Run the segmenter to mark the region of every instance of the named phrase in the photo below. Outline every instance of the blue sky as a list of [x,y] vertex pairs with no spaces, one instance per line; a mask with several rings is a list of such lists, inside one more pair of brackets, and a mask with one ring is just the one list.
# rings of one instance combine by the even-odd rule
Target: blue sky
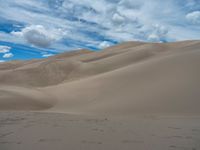
[[97,50],[119,43],[126,41],[167,42],[185,40],[200,39],[200,0],[134,0],[53,0],[0,0],[0,62],[17,59],[27,59],[47,57],[61,52],[84,48]]

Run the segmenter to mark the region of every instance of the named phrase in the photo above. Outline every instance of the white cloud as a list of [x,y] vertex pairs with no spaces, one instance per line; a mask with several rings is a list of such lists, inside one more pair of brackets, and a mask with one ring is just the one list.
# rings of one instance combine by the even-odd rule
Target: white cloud
[[43,54],[42,53],[42,57],[48,57],[53,56],[53,54],[47,53]]
[[168,37],[167,33],[168,35],[168,29],[165,27],[157,24],[153,26],[152,29],[152,33],[148,35],[148,41],[153,42],[166,42]]
[[11,49],[11,47],[7,46],[1,46],[0,44],[0,53],[8,53]]
[[134,0],[134,4],[132,0],[120,0],[118,4],[122,7],[123,7],[127,9],[138,9],[143,5],[144,1],[138,0]]
[[[0,14],[2,12],[4,16],[25,22],[32,25],[32,26],[27,27],[21,31],[26,41],[36,46],[45,47],[52,46],[50,45],[61,41],[55,39],[51,37],[56,33],[58,28],[67,33],[63,35],[57,34],[67,40],[69,38],[75,41],[79,41],[85,43],[89,43],[98,46],[98,43],[103,39],[99,39],[100,41],[96,41],[94,37],[91,37],[92,34],[84,35],[79,30],[84,31],[95,32],[108,38],[112,38],[113,40],[121,42],[122,41],[138,39],[143,40],[147,40],[146,36],[138,38],[140,35],[139,28],[144,25],[147,26],[151,25],[151,22],[144,24],[143,20],[148,20],[143,16],[150,13],[143,10],[143,6],[149,1],[129,0],[103,0],[99,1],[81,0],[67,0],[53,1],[47,0],[47,4],[41,2],[37,4],[35,0],[30,0],[28,3],[23,0],[16,0],[15,2],[8,0],[13,5],[10,6],[16,6],[18,7],[11,7],[8,5],[4,11],[0,10]],[[36,9],[41,11],[41,13],[37,13],[33,11],[28,11],[28,9],[22,9],[18,6],[28,7],[28,8],[33,5]],[[34,25],[40,24],[43,28],[39,27],[39,29]],[[87,22],[97,23],[96,25],[92,24],[88,24]],[[13,12],[14,11],[19,12],[14,14],[9,12]],[[50,4],[51,8],[47,8],[48,4]],[[52,7],[56,6],[56,10]],[[77,20],[81,20],[85,20],[82,22]],[[150,6],[154,8],[154,5]],[[52,35],[52,31],[54,30]]]
[[200,24],[200,11],[195,11],[190,13],[189,12],[186,16],[186,19],[193,24]]
[[5,53],[3,56],[3,58],[10,58],[14,56],[12,53]]
[[60,38],[61,30],[59,29],[55,30],[57,29],[49,30],[45,29],[45,27],[41,25],[31,25],[33,26],[26,27],[19,32],[12,32],[12,34],[18,36],[18,37],[22,37],[29,43],[35,45],[33,46],[44,47],[49,47],[52,43],[54,41],[58,40]]
[[152,42],[156,42],[160,41],[160,40],[159,36],[153,33],[152,35],[151,33],[148,37],[148,40]]
[[113,44],[107,41],[104,41],[99,44],[99,48],[102,49],[109,47]]
[[[3,53],[3,56],[1,57],[6,58],[10,58],[14,56],[13,53],[10,52],[11,48],[12,47],[7,46],[4,46],[0,45],[0,53]],[[0,60],[0,62],[4,62],[4,60]]]
[[120,25],[124,23],[125,23],[125,18],[119,14],[117,13],[115,13],[112,18],[112,21],[116,24]]

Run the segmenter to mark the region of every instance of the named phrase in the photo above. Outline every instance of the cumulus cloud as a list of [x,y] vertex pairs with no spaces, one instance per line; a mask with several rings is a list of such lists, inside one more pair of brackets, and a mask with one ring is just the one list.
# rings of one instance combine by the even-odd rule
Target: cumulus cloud
[[49,53],[44,53],[43,52],[42,57],[49,57],[54,55],[50,53]]
[[4,46],[0,45],[0,53],[8,53],[11,49],[12,48],[8,46]]
[[193,24],[200,24],[200,11],[195,11],[190,13],[189,12],[186,16],[186,19]]
[[104,41],[99,44],[99,48],[102,49],[109,47],[113,44],[112,43],[107,41]]
[[35,46],[47,48],[45,47],[49,47],[52,43],[54,41],[58,40],[60,38],[59,35],[61,31],[60,29],[54,30],[56,29],[51,30],[47,30],[44,26],[40,25],[34,25],[26,27],[19,32],[12,32],[12,34],[17,36],[22,37],[29,43]]
[[5,53],[3,56],[3,58],[10,58],[14,56],[12,53]]
[[112,21],[116,24],[120,25],[124,23],[125,23],[125,18],[118,13],[115,13],[112,18]]
[[142,6],[144,1],[136,0],[134,0],[134,4],[132,0],[120,0],[118,3],[119,5],[128,9],[138,9]]
[[154,25],[152,29],[152,34],[151,32],[148,36],[148,41],[153,42],[166,42],[168,37],[167,33],[168,35],[168,29],[165,27],[158,24],[157,24],[155,25]]
[[[10,52],[11,48],[12,47],[6,46],[4,46],[0,45],[0,53],[1,53],[4,55],[1,57],[6,58],[10,58],[14,56],[13,53]],[[0,62],[4,62],[4,60],[0,60]]]

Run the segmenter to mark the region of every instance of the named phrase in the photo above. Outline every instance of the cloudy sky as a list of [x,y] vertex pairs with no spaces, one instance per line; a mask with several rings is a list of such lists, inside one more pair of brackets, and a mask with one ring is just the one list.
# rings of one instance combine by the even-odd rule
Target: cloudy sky
[[125,41],[131,41],[135,40],[151,42],[165,42],[196,39],[200,39],[200,0],[117,0],[0,0],[0,62],[16,59],[26,59],[47,57],[61,52],[66,51],[83,48],[98,50]]

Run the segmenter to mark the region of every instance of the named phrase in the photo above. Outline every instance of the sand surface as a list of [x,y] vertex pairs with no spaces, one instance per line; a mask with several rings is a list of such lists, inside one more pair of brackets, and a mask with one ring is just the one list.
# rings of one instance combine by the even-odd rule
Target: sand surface
[[0,149],[5,150],[42,150],[46,149],[51,150],[67,150],[65,149],[75,150],[130,150],[134,149],[139,150],[198,150],[200,147],[200,117],[180,117],[176,116],[170,117],[164,116],[160,117],[156,116],[133,116],[129,119],[98,116],[87,116],[51,113],[16,112],[3,112],[0,117]]
[[195,150],[200,149],[200,99],[200,58],[200,41],[183,41],[185,42],[167,43],[155,43],[129,42],[108,48],[98,52],[94,52],[87,50],[82,50],[66,53],[40,60],[22,61],[13,61],[0,64],[0,149],[5,150],[18,150],[36,149],[61,150],[70,149],[74,150],[83,149],[87,150],[91,149],[114,150],[120,149],[155,150],[181,149],[186,150]]

